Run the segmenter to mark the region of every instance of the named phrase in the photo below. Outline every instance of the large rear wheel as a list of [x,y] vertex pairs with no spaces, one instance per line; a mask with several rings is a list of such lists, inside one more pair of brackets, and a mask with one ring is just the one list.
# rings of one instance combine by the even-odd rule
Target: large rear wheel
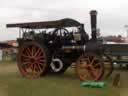
[[37,43],[33,41],[29,41],[31,42],[25,42],[21,47],[20,49],[19,47],[18,58],[18,66],[21,73],[24,77],[31,78],[37,78],[39,77],[46,72],[47,64],[47,56],[45,52],[45,48],[44,48]]

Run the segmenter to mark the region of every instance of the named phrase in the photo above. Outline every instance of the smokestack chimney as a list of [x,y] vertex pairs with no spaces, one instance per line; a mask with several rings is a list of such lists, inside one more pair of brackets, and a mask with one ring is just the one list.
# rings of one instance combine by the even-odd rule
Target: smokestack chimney
[[96,10],[92,10],[91,12],[90,10],[91,22],[91,33],[92,31],[91,35],[93,40],[96,40],[97,36],[96,37],[97,32],[96,34],[97,28],[97,11]]

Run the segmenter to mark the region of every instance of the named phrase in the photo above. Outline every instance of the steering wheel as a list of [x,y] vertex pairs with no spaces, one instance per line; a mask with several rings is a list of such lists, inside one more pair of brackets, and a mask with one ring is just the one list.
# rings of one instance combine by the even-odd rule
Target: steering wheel
[[58,42],[60,40],[64,37],[66,37],[70,35],[69,31],[67,29],[63,28],[56,28],[53,32],[53,34],[52,34],[54,38],[53,40],[54,42]]
[[60,37],[69,36],[69,34],[70,34],[68,30],[64,28],[56,28],[53,33],[53,35],[60,36]]

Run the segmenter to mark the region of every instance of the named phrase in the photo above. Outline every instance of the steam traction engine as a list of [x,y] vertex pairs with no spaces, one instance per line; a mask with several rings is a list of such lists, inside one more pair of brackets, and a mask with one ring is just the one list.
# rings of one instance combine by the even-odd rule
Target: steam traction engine
[[[96,34],[96,16],[97,12],[94,10],[90,12],[91,16],[91,20],[92,38],[90,39],[84,29],[84,24],[81,23],[75,20],[71,19],[68,18],[55,21],[39,22],[24,23],[12,24],[7,24],[7,27],[19,27],[20,29],[20,36],[17,40],[19,44],[18,53],[18,67],[21,73],[24,77],[31,78],[37,78],[47,73],[60,74],[64,73],[68,67],[73,63],[71,62],[76,62],[76,65],[75,70],[80,80],[100,80],[104,72],[104,65],[103,52],[102,42],[97,41]],[[110,74],[110,69],[106,76]],[[110,59],[109,61],[108,59],[108,63],[111,63]]]

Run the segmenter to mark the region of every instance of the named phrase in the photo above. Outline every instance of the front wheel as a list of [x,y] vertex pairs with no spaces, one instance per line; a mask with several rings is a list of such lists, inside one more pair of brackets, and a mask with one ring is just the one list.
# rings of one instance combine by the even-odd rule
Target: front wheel
[[77,74],[80,79],[80,80],[85,81],[91,81],[89,80],[94,81],[100,80],[102,76],[104,73],[104,65],[102,59],[103,58],[101,58],[95,54],[88,52],[86,53],[85,53],[79,57],[76,64],[76,68],[75,69]]

